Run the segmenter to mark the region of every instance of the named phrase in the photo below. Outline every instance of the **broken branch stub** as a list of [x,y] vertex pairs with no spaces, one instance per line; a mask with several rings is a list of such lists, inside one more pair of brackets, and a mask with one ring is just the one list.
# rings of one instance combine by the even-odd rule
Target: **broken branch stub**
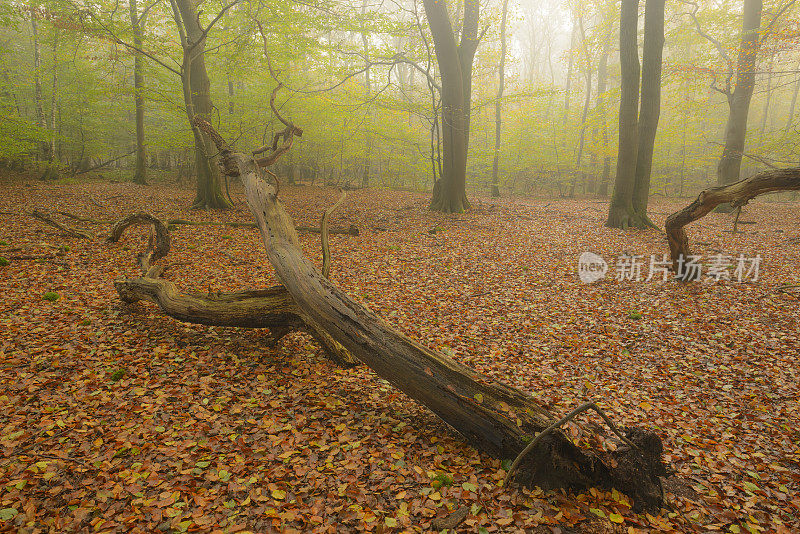
[[[403,392],[428,408],[462,435],[474,447],[498,459],[516,458],[532,437],[548,428],[555,419],[554,415],[525,393],[485,376],[442,354],[431,350],[404,336],[360,303],[352,299],[329,281],[301,251],[293,222],[277,198],[274,185],[264,179],[260,167],[251,156],[235,152],[223,141],[218,147],[226,168],[236,167],[236,173],[244,184],[247,204],[258,224],[268,256],[277,276],[292,297],[305,324],[319,336],[333,341]],[[658,508],[662,503],[659,477],[666,473],[661,460],[662,446],[660,438],[652,432],[635,428],[627,430],[626,437],[635,447],[622,444],[613,452],[583,449],[577,446],[559,429],[551,430],[520,463],[515,480],[527,485],[537,485],[546,489],[559,488],[614,487],[630,496],[637,508]],[[215,139],[219,137],[207,121],[197,118],[195,125]]]
[[690,223],[703,217],[722,204],[729,204],[735,208],[740,208],[756,197],[769,192],[800,190],[800,168],[785,168],[765,171],[731,184],[713,187],[702,191],[693,202],[681,210],[669,216],[666,221],[665,226],[674,273],[681,279],[680,265],[682,260],[690,256],[687,234],[684,227]]

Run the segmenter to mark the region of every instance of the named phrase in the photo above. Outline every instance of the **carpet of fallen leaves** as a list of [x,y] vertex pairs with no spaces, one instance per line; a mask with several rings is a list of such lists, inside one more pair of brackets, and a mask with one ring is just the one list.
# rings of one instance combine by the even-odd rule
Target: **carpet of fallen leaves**
[[[458,532],[800,532],[800,452],[798,294],[778,286],[800,283],[800,206],[787,202],[756,201],[744,211],[740,233],[731,234],[732,217],[713,213],[688,230],[695,252],[762,255],[761,279],[756,282],[697,283],[605,281],[583,286],[576,276],[577,254],[588,249],[611,261],[622,252],[661,255],[667,248],[659,232],[604,229],[605,204],[599,200],[475,199],[476,209],[463,215],[429,213],[423,194],[373,190],[352,192],[332,218],[331,227],[358,225],[360,236],[332,236],[332,280],[412,338],[528,392],[560,414],[589,399],[596,399],[619,424],[654,427],[665,441],[665,460],[678,474],[666,487],[670,507],[656,514],[634,514],[625,495],[595,489],[579,494],[500,487],[505,472],[498,461],[476,452],[432,414],[362,366],[349,370],[334,369],[308,334],[292,333],[271,348],[267,332],[184,324],[163,315],[154,304],[122,305],[111,282],[138,274],[132,255],[146,246],[147,229],[133,229],[116,245],[103,242],[110,226],[55,218],[98,235],[92,240],[69,238],[26,215],[36,208],[110,221],[136,210],[199,221],[251,221],[242,199],[230,212],[188,212],[192,191],[173,185],[139,186],[93,181],[66,186],[14,178],[0,183],[0,255],[10,261],[0,268],[0,528],[17,532],[113,531],[118,532],[414,532],[431,530],[433,520],[466,506],[469,512]],[[256,229],[221,226],[179,226],[174,230],[166,277],[188,291],[219,291],[266,287],[276,283]],[[298,224],[316,226],[322,209],[336,201],[336,189],[283,187],[280,195]],[[651,214],[657,223],[689,201],[653,200]],[[596,417],[587,415],[567,428],[575,436],[584,428],[605,432]],[[301,234],[303,249],[320,264],[319,235]]]

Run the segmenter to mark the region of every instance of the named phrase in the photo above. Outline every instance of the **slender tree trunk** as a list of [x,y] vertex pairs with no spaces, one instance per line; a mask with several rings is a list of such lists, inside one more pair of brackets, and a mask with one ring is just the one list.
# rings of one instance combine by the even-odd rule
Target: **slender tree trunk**
[[[785,129],[786,133],[790,131],[794,120],[794,115],[798,98],[798,93],[800,93],[800,78],[799,76],[794,85],[794,87]],[[800,61],[795,70],[800,72]]]
[[620,51],[621,85],[619,119],[619,142],[616,174],[614,188],[606,226],[624,229],[631,225],[633,214],[632,198],[635,182],[638,142],[638,124],[639,78],[640,70],[637,40],[638,10],[638,0],[622,0],[620,11]]
[[641,103],[638,121],[638,144],[634,187],[632,200],[634,212],[636,216],[635,224],[642,227],[649,226],[655,227],[646,214],[650,187],[654,145],[660,113],[662,60],[664,41],[665,0],[646,0],[645,12],[642,64]]
[[54,28],[53,43],[52,49],[53,61],[52,88],[50,114],[50,141],[48,157],[48,161],[52,163],[55,157],[56,151],[55,149],[57,133],[56,122],[57,97],[58,93],[58,41],[59,33],[57,28]]
[[504,88],[505,77],[506,41],[506,31],[508,0],[504,0],[503,7],[500,32],[501,42],[501,52],[499,66],[499,83],[498,92],[495,104],[495,140],[493,162],[493,176],[491,193],[492,197],[500,197],[499,182],[499,160],[501,141],[502,111],[502,99]]
[[733,92],[728,95],[728,102],[730,110],[725,132],[725,143],[721,157],[717,167],[717,184],[722,185],[736,182],[740,176],[741,164],[745,143],[748,113],[755,83],[755,70],[756,58],[760,45],[759,29],[763,5],[761,0],[744,0],[742,34],[737,64],[736,84]]
[[583,17],[579,16],[578,20],[586,61],[586,82],[584,106],[582,112],[577,155],[576,156],[576,166],[574,175],[570,190],[570,197],[574,197],[578,178],[581,165],[585,142],[585,134],[587,126],[588,112],[591,99],[592,78],[591,59],[587,44],[583,23]]
[[[39,36],[37,19],[39,15],[38,10],[38,4],[32,1],[30,5],[34,60],[34,96],[36,112],[36,123],[39,128],[45,128],[45,120],[42,99],[41,68],[41,57]],[[43,159],[49,159],[48,154],[48,145],[45,141],[40,144],[41,155]]]
[[573,21],[572,30],[570,38],[570,47],[568,53],[568,68],[566,77],[564,111],[564,124],[566,125],[568,121],[570,104],[571,90],[571,85],[574,63],[574,56],[573,51],[576,39],[578,27],[574,15],[573,16]]
[[[147,184],[147,157],[145,143],[144,116],[143,73],[144,64],[141,53],[134,49],[134,95],[136,130],[136,163],[133,182],[139,184]],[[139,14],[136,0],[129,0],[129,10],[134,46],[141,51],[143,42]]]
[[[187,110],[187,115],[191,126],[196,115],[210,119],[214,108],[210,95],[210,82],[204,61],[205,35],[200,25],[197,11],[192,0],[175,0],[179,14],[176,21],[185,30],[185,38],[182,82],[184,89],[184,99]],[[192,207],[196,209],[226,209],[232,206],[223,195],[221,174],[215,157],[211,157],[213,150],[209,150],[210,142],[206,134],[193,127],[195,142],[195,159],[197,175],[197,191]]]
[[[365,97],[367,101],[366,116],[366,121],[367,127],[365,131],[365,149],[364,164],[361,187],[366,188],[369,186],[371,170],[371,163],[373,147],[372,136],[373,115],[371,103],[369,101],[371,97],[371,89],[370,68],[368,64],[364,72],[364,81]],[[361,37],[365,55],[369,58],[369,42],[367,32],[362,30]],[[361,12],[363,17],[366,13],[368,4],[368,0],[363,0]]]
[[603,149],[603,165],[602,176],[598,193],[599,196],[604,197],[608,195],[608,188],[610,177],[611,158],[609,154],[608,145],[609,144],[607,123],[606,100],[607,68],[610,45],[608,40],[607,40],[600,58],[598,69],[597,92],[597,106],[599,110],[601,123],[601,130]]
[[763,143],[765,131],[769,116],[769,111],[773,89],[772,84],[772,74],[774,63],[774,56],[770,58],[769,69],[767,74],[766,97],[760,123],[758,141],[756,152],[757,153]]

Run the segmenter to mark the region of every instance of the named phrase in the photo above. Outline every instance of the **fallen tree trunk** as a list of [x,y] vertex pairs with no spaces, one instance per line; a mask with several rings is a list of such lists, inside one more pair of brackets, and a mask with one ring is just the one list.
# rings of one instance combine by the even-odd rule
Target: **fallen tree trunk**
[[[225,171],[231,176],[240,176],[245,188],[246,200],[256,220],[276,275],[291,296],[304,323],[319,337],[327,339],[370,367],[379,375],[428,408],[464,436],[470,444],[496,458],[514,459],[535,435],[551,426],[556,416],[523,392],[479,374],[473,370],[402,335],[361,304],[351,299],[328,280],[301,251],[293,222],[278,200],[276,186],[269,182],[252,156],[234,152],[205,119],[197,118],[194,124],[209,135],[218,148]],[[662,446],[660,438],[653,432],[629,428],[626,434],[633,447],[622,444],[613,452],[584,450],[572,443],[562,431],[556,429],[543,436],[535,449],[523,459],[515,476],[516,481],[545,488],[615,487],[630,496],[637,508],[660,507],[663,498],[659,477],[666,472],[661,461]]]
[[703,217],[722,204],[729,204],[734,208],[740,208],[756,197],[763,194],[776,191],[783,191],[800,190],[800,168],[789,168],[768,170],[731,184],[713,187],[702,191],[695,201],[681,210],[669,216],[666,221],[665,226],[674,273],[681,279],[681,267],[683,259],[690,256],[688,240],[684,227],[690,223]]

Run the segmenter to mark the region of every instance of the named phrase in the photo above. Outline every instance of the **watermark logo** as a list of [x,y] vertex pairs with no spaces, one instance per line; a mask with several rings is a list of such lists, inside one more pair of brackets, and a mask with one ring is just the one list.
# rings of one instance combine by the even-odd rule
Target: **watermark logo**
[[602,257],[589,251],[583,253],[579,256],[578,263],[578,274],[581,281],[586,284],[595,282],[604,278],[608,270],[608,265]]
[[[741,282],[750,281],[754,282],[759,279],[762,256],[749,257],[742,254],[732,255],[716,254],[709,257],[704,263],[701,255],[691,255],[685,258],[681,256],[674,266],[668,255],[659,256],[651,255],[648,260],[645,256],[626,253],[618,256],[614,265],[613,278],[618,281],[666,281],[674,277],[687,281],[706,281],[710,282],[731,281]],[[589,284],[605,278],[609,268],[608,264],[601,256],[587,251],[580,255],[578,261],[578,276],[583,283]],[[673,267],[677,267],[677,272],[673,272]]]

